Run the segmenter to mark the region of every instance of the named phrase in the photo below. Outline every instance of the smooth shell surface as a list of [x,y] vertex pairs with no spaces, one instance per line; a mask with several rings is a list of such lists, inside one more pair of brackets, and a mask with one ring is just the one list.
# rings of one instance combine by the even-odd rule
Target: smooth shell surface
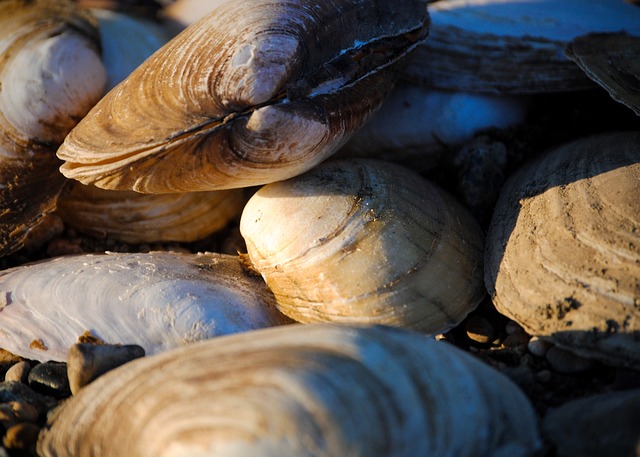
[[413,169],[423,171],[433,168],[439,164],[447,153],[473,138],[474,134],[484,129],[493,128],[504,128],[516,125],[524,121],[528,104],[527,97],[438,91],[411,84],[399,84],[389,95],[375,114],[345,145],[339,153],[340,156],[359,157],[373,157],[400,163]]
[[212,456],[333,457],[337,456],[426,457],[485,455],[519,457],[534,455],[540,448],[535,415],[526,397],[509,379],[454,347],[413,333],[389,328],[353,328],[315,324],[286,326],[229,336],[135,361],[102,376],[77,394],[60,409],[39,442],[39,456],[71,456],[126,455],[131,457]]
[[485,272],[486,285],[498,310],[519,323],[531,334],[551,338],[557,343],[583,355],[597,358],[611,364],[640,367],[640,198],[640,132],[604,134],[579,140],[552,151],[510,177],[497,203],[487,238]]
[[80,231],[100,238],[109,237],[132,244],[165,241],[189,242],[201,239],[223,228],[234,218],[240,214],[246,201],[242,189],[170,194],[142,194],[131,191],[110,191],[74,182],[68,192],[63,192],[58,200],[56,212],[65,222]]
[[578,37],[570,42],[565,52],[589,77],[608,91],[612,98],[628,106],[640,117],[640,36],[632,36],[625,33],[609,34],[591,34]]
[[380,0],[256,0],[225,2],[207,16],[190,26],[151,57],[105,97],[71,133],[58,151],[58,156],[67,162],[60,169],[67,177],[105,188],[153,193],[213,190],[251,186],[281,180],[308,170],[337,150],[379,105],[397,77],[397,63],[426,37],[428,17],[424,0],[409,0],[398,5]]
[[563,53],[565,47],[574,37],[595,32],[626,32],[640,34],[640,9],[621,0],[442,0],[429,5],[432,22],[429,39],[419,47],[411,58],[405,73],[408,78],[438,89],[500,93],[528,93],[575,90],[593,87],[593,83]]
[[240,230],[245,240],[252,264],[262,275],[275,296],[281,311],[299,322],[375,323],[415,328],[428,332],[440,332],[460,322],[486,294],[482,280],[482,253],[484,240],[481,229],[465,209],[450,195],[409,169],[382,161],[354,159],[329,161],[298,177],[264,186],[247,203],[241,217]]
[[102,95],[106,79],[106,72],[100,60],[98,34],[92,19],[74,9],[74,5],[66,1],[53,2],[8,0],[1,3],[0,11],[0,255],[8,254],[22,247],[27,232],[42,220],[43,215],[53,210],[56,198],[64,183],[64,178],[58,171],[61,162],[56,158],[55,151],[71,128],[82,118]]
[[167,251],[145,254],[105,254],[64,257],[6,270],[0,276],[0,347],[27,358],[39,360],[66,360],[68,348],[87,332],[97,339],[113,344],[138,344],[151,354],[219,335],[286,323],[287,319],[275,310],[272,297],[259,278],[246,273],[237,257],[214,254],[178,254]]

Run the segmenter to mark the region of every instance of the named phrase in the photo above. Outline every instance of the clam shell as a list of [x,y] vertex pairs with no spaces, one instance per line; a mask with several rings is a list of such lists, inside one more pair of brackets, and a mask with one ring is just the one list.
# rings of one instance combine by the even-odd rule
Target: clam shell
[[608,91],[612,98],[632,109],[636,114],[640,116],[640,92],[639,88],[640,72],[640,36],[632,36],[625,33],[609,34],[591,34],[578,37],[571,41],[565,51],[566,55],[576,63],[590,78]]
[[485,280],[488,289],[498,310],[523,326],[529,334],[551,338],[558,344],[586,356],[595,358],[611,364],[640,368],[640,214],[640,132],[604,134],[575,141],[548,153],[510,177],[502,191],[491,222],[486,245]]
[[295,0],[241,0],[225,3],[186,29],[151,57],[105,97],[70,134],[58,151],[58,157],[67,162],[60,169],[67,177],[104,188],[154,193],[214,190],[252,186],[285,179],[308,170],[337,150],[379,105],[397,77],[397,63],[426,36],[428,19],[424,0],[410,0],[398,5],[380,0],[307,1]]
[[0,255],[8,254],[22,247],[27,231],[38,224],[45,214],[53,210],[56,198],[64,183],[64,178],[59,172],[60,161],[55,157],[55,151],[66,135],[102,95],[106,79],[106,73],[100,60],[97,30],[93,19],[74,10],[74,5],[66,1],[53,2],[8,0],[2,2],[0,12],[0,172]]
[[133,16],[104,9],[92,9],[91,13],[99,19],[99,28],[101,41],[102,57],[108,76],[108,83],[106,89],[110,90],[122,81],[145,60],[170,40],[172,36],[168,29],[156,22]]
[[640,34],[640,9],[621,0],[442,0],[429,5],[432,22],[429,39],[418,48],[410,60],[405,72],[406,77],[438,89],[498,93],[528,93],[575,90],[594,87],[592,83],[563,53],[565,47],[574,37],[595,32],[626,32]]
[[65,222],[81,232],[97,237],[107,237],[134,244],[164,241],[189,242],[201,239],[223,228],[234,218],[240,214],[246,201],[242,189],[201,192],[153,195],[136,193],[132,191],[110,191],[74,182],[69,191],[62,194],[58,200],[57,213]]
[[362,159],[329,161],[298,177],[264,186],[251,197],[241,216],[240,227],[253,267],[259,271],[276,297],[278,309],[293,319],[302,323],[325,321],[344,323],[383,324],[413,328],[435,333],[443,331],[460,322],[486,295],[482,279],[484,235],[469,213],[450,195],[417,174],[403,167],[381,161]]
[[446,153],[472,139],[475,134],[484,129],[493,128],[505,128],[524,122],[529,100],[525,97],[438,91],[411,84],[399,84],[384,101],[381,107],[365,125],[346,143],[339,153],[340,157],[372,157],[400,163],[413,169],[423,171],[433,168],[439,164]]
[[511,380],[454,347],[410,332],[387,328],[353,328],[317,324],[287,326],[232,335],[131,362],[100,377],[75,395],[59,409],[39,440],[39,455],[64,457],[109,455],[148,456],[285,456],[289,457],[378,456],[531,456],[541,448],[535,417],[530,403]]
[[286,323],[287,319],[275,310],[272,297],[258,276],[246,274],[238,257],[215,254],[181,254],[169,252],[156,252],[145,254],[105,254],[62,257],[6,270],[0,274],[0,347],[20,356],[37,360],[66,360],[68,348],[89,332],[93,337],[111,344],[136,344],[142,346],[148,355],[219,335]]

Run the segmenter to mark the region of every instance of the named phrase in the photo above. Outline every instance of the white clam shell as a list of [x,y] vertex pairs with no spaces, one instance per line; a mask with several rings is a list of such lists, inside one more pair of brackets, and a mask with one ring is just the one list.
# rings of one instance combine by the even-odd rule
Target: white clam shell
[[432,21],[429,39],[417,49],[405,72],[409,78],[439,89],[507,93],[524,93],[574,90],[593,87],[593,83],[563,53],[565,46],[575,37],[594,32],[615,32],[624,31],[640,35],[640,9],[622,0],[442,0],[428,5]]
[[355,457],[531,456],[541,449],[535,414],[527,398],[512,381],[457,348],[414,333],[384,327],[356,328],[315,324],[286,326],[229,336],[131,362],[102,376],[79,392],[60,409],[39,442],[39,455],[64,457],[71,456],[126,455],[130,457],[206,456]]
[[405,167],[372,159],[345,159],[326,162],[301,176],[265,186],[252,196],[242,213],[240,227],[252,264],[262,275],[275,296],[280,310],[298,322],[372,323],[414,328],[427,332],[441,332],[459,323],[487,295],[482,280],[483,233],[473,217],[448,193]]
[[139,344],[150,354],[214,336],[284,323],[288,320],[275,310],[272,297],[259,278],[245,273],[237,257],[214,254],[180,254],[166,251],[144,254],[93,254],[57,258],[4,271],[0,276],[0,347],[23,357],[39,360],[66,360],[68,348],[87,332],[109,344]]
[[437,166],[446,152],[472,139],[477,132],[489,128],[504,128],[518,124],[524,121],[528,103],[527,97],[457,92],[449,92],[432,90],[422,86],[403,84],[397,86],[384,101],[380,108],[372,117],[346,144],[340,152],[340,156],[373,157],[400,163],[418,170],[426,170]]

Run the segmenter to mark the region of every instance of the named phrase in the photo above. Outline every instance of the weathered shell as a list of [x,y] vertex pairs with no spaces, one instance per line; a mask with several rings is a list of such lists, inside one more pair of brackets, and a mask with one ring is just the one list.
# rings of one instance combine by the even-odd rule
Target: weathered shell
[[68,192],[64,192],[59,198],[56,213],[67,223],[82,232],[98,237],[108,237],[132,244],[165,241],[191,242],[205,237],[223,228],[234,218],[240,214],[246,201],[242,189],[155,195],[138,193],[131,191],[110,191],[74,182]]
[[418,48],[410,60],[406,70],[406,77],[438,89],[503,93],[525,93],[575,90],[593,87],[593,83],[563,54],[565,46],[575,37],[594,32],[625,32],[640,34],[640,9],[621,0],[442,0],[429,5],[432,22],[429,39]]
[[107,91],[111,89],[122,81],[145,60],[170,40],[172,36],[168,29],[153,21],[105,9],[92,9],[91,13],[99,19],[99,28],[101,41],[102,57],[108,76]]
[[103,254],[62,257],[3,271],[0,276],[0,347],[20,356],[38,360],[66,360],[68,348],[87,332],[105,342],[115,344],[139,344],[150,354],[219,335],[286,323],[287,319],[275,310],[272,297],[259,277],[245,273],[238,257],[215,254],[181,254],[169,252],[157,252],[146,254]]
[[636,114],[640,116],[640,36],[632,36],[625,33],[610,34],[602,33],[582,36],[576,38],[570,42],[565,52],[567,56],[580,66],[583,71],[593,80],[607,90],[613,99],[631,108]]
[[578,140],[553,151],[525,167],[509,178],[502,191],[495,210],[487,238],[485,272],[486,285],[498,310],[519,323],[531,334],[552,338],[555,342],[580,354],[597,358],[611,364],[640,367],[640,218],[640,132],[605,134]]
[[77,12],[69,1],[60,2],[5,0],[0,9],[0,255],[8,254],[22,247],[26,233],[41,220],[44,214],[53,210],[56,197],[62,188],[65,179],[58,171],[61,162],[55,157],[55,150],[78,120],[86,114],[103,93],[106,75],[100,60],[97,32],[91,18]]
[[378,456],[382,457],[501,456],[532,456],[541,448],[535,417],[529,402],[511,380],[454,347],[410,332],[387,328],[354,328],[316,324],[286,326],[224,337],[135,361],[102,376],[69,400],[57,413],[39,441],[39,456],[71,456],[126,455],[131,457],[154,456],[264,456],[293,457]]
[[471,139],[478,131],[489,128],[504,128],[518,124],[524,121],[528,103],[525,97],[437,91],[416,85],[400,84],[389,95],[375,114],[346,144],[340,151],[340,156],[361,157],[373,157],[396,162],[406,165],[415,170],[427,170],[441,163],[443,155]]
[[486,295],[482,279],[484,235],[471,216],[452,196],[409,169],[381,161],[361,159],[328,161],[303,175],[263,187],[252,196],[242,213],[240,227],[253,267],[259,271],[276,297],[278,309],[298,322],[376,323],[413,328],[428,332],[441,332],[460,322]]
[[397,63],[426,36],[428,17],[424,0],[409,0],[399,5],[381,0],[304,1],[298,0],[241,0],[225,3],[201,20],[193,24],[156,53],[106,96],[70,134],[58,151],[58,156],[67,162],[60,169],[67,177],[105,188],[153,193],[212,190],[251,186],[284,179],[306,171],[333,153],[380,103],[397,76]]
[[568,402],[547,413],[542,424],[545,436],[552,445],[557,457],[602,457],[623,457],[640,455],[640,389],[613,392],[591,396]]

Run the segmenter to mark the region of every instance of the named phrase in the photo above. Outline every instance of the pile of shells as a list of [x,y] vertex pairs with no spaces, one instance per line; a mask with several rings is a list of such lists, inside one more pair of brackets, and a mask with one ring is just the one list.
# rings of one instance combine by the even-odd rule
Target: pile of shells
[[[640,390],[640,101],[640,6],[621,0],[531,0],[323,0],[101,1],[5,0],[0,11],[0,301],[0,424],[3,455],[78,456],[104,455],[409,456],[483,455],[537,457],[638,454],[637,406]],[[617,416],[608,428],[592,426]]]

